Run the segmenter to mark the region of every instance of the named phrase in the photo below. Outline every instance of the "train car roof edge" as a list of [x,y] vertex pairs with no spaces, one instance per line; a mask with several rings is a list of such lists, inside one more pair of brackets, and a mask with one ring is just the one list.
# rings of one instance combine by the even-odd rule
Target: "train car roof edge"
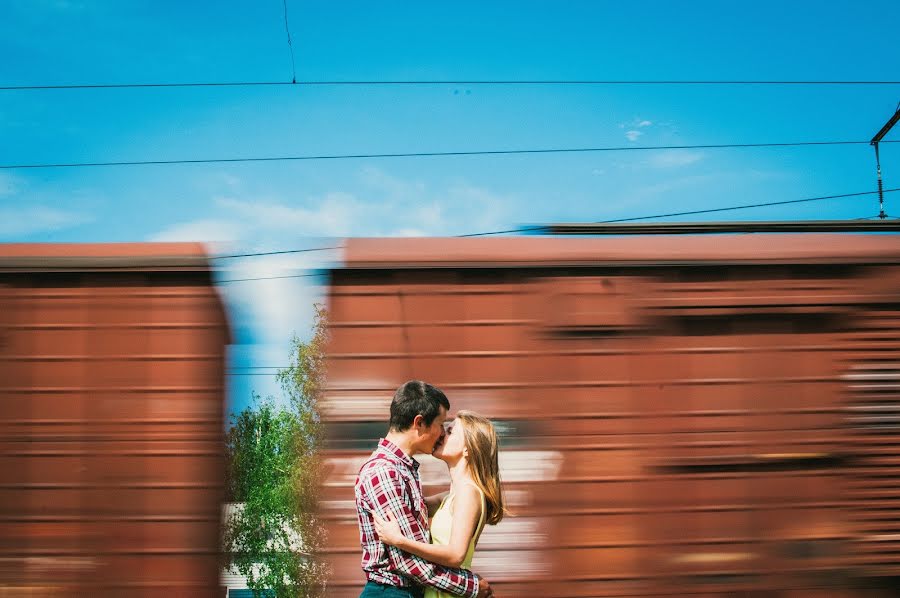
[[342,269],[472,267],[520,267],[622,265],[716,264],[735,263],[885,263],[900,262],[900,237],[892,235],[854,234],[724,234],[720,235],[668,235],[649,237],[533,237],[456,238],[436,237],[402,238],[352,238],[346,239]]
[[104,270],[210,270],[210,260],[202,243],[17,243],[13,244],[0,244],[0,270],[8,272],[83,270],[87,269]]

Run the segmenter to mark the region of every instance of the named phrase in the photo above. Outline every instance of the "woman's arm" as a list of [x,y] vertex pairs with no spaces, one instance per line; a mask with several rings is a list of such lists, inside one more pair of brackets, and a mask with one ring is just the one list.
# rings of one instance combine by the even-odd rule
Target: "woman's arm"
[[425,497],[425,501],[428,509],[429,517],[432,517],[437,510],[444,499],[444,498],[450,493],[446,491],[441,493]]
[[456,496],[454,500],[453,518],[450,542],[446,545],[431,544],[408,539],[402,533],[394,517],[390,516],[388,520],[381,519],[377,514],[373,513],[376,531],[381,541],[431,562],[449,567],[459,567],[464,560],[480,517],[481,500],[478,491],[467,483]]

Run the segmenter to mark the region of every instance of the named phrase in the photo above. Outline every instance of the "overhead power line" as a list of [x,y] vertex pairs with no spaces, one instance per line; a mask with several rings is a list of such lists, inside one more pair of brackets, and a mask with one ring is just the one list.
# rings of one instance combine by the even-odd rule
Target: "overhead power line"
[[232,372],[230,371],[225,373],[226,376],[235,377],[243,376],[248,377],[273,377],[277,376],[278,372]]
[[[8,164],[0,164],[1,170],[24,169],[73,168],[203,164],[296,161],[312,161],[358,159],[376,159],[426,157],[452,157],[502,155],[517,155],[616,152],[704,149],[773,148],[815,146],[868,145],[870,141],[844,140],[825,141],[707,144],[637,146],[610,146],[592,147],[454,151],[334,154],[224,158],[168,159],[73,162]],[[881,143],[898,143],[885,141]]]
[[[875,195],[879,191],[867,191],[854,193],[820,196],[800,199],[737,205],[717,208],[665,213],[592,222],[592,224],[610,224],[693,215],[697,215],[747,209],[785,205],[871,195]],[[474,237],[527,232],[537,232],[546,230],[546,225],[536,225],[510,229],[459,235],[461,237]],[[894,188],[883,191],[886,193],[900,191],[900,188]]]
[[248,281],[267,280],[302,278],[320,276],[320,273],[307,273],[303,274],[259,277],[236,279],[229,279],[218,281],[216,282],[223,283],[244,282]]
[[218,260],[225,259],[232,259],[250,257],[301,253],[322,251],[331,250],[342,249],[343,245],[336,245],[338,246],[319,247],[285,250],[258,252],[253,252],[241,254],[223,255],[210,257],[210,259]]
[[[819,196],[799,199],[736,205],[716,208],[697,210],[664,213],[599,221],[594,222],[591,224],[607,224],[639,221],[681,216],[707,214],[756,208],[777,206],[872,195],[876,195],[879,191],[859,192]],[[489,236],[503,234],[535,232],[546,231],[546,224],[536,226],[527,226],[494,231],[456,235],[460,238],[468,237]],[[223,283],[281,279],[302,278],[320,276],[319,272],[269,277],[257,277],[217,281]],[[900,187],[882,190],[885,194],[900,191]],[[240,257],[247,257],[257,255],[268,255],[267,252],[262,254],[246,254]],[[276,253],[290,253],[294,251],[308,251],[306,250],[289,250]]]
[[109,89],[195,88],[259,87],[302,86],[311,87],[424,86],[893,86],[900,85],[900,80],[655,80],[527,79],[454,79],[450,80],[350,80],[336,81],[332,80],[252,81],[125,83],[83,83],[61,84],[7,85],[0,86],[0,91],[98,90]]
[[291,83],[296,83],[296,71],[293,47],[289,24],[287,8],[287,0],[283,0],[284,21],[287,38],[287,44],[289,48],[290,54],[292,73],[292,79]]
[[[668,213],[637,217],[608,220],[598,222],[598,224],[609,223],[629,222],[661,218],[714,213],[728,211],[793,204],[871,195],[877,194],[877,191],[860,192],[815,197],[792,200],[788,200],[750,204],[746,204],[726,207]],[[900,188],[891,188],[883,192],[893,192],[900,191]]]

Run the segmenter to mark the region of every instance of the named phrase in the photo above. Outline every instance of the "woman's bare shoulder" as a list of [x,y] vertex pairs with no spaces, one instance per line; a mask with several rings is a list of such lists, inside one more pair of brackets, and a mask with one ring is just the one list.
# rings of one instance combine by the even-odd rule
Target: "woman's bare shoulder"
[[463,510],[470,512],[476,509],[481,504],[481,493],[477,486],[473,483],[463,483],[453,490],[454,495],[451,507],[454,513]]

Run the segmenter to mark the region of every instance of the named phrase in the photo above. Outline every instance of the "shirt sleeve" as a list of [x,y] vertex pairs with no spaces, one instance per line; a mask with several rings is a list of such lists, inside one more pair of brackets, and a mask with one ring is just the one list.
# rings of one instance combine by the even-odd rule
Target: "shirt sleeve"
[[[384,519],[389,511],[398,522],[402,532],[407,538],[427,542],[427,536],[416,513],[409,506],[411,498],[408,494],[406,485],[397,472],[388,467],[372,468],[364,481],[367,486],[365,495],[372,508]],[[389,563],[395,571],[412,578],[420,583],[448,593],[469,598],[475,598],[479,589],[478,579],[474,573],[465,569],[444,567],[430,562],[392,546],[386,546]]]

